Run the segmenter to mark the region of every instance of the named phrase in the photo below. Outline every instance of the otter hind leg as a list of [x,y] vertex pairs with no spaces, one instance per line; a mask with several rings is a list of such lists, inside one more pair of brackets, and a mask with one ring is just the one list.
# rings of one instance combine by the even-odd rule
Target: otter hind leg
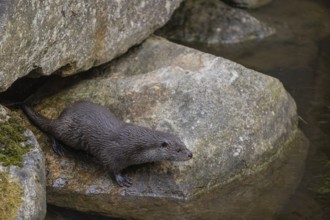
[[132,185],[132,180],[130,178],[119,173],[120,174],[116,174],[115,177],[116,181],[121,187],[125,186],[126,187],[131,187]]
[[60,142],[54,137],[53,136],[49,136],[50,139],[52,143],[52,148],[55,153],[60,156],[64,156],[64,148]]

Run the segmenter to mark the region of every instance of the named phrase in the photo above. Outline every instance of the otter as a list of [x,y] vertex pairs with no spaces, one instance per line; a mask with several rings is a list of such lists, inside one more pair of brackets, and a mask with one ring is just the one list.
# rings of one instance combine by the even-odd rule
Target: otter
[[175,161],[185,161],[191,159],[193,154],[179,138],[171,134],[124,122],[116,118],[106,107],[87,101],[77,101],[63,110],[57,119],[49,119],[43,116],[33,109],[30,105],[22,104],[22,109],[32,123],[42,131],[49,136],[52,142],[52,146],[55,153],[61,156],[63,155],[63,147],[61,143],[72,148],[90,153],[101,164],[107,168],[112,176],[120,186],[130,187],[133,181],[128,177],[123,175],[122,172],[127,166],[166,160]]

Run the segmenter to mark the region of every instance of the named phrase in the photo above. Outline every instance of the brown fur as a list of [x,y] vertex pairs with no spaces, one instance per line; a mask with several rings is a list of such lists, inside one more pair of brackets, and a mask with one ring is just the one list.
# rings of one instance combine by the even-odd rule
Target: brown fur
[[41,115],[32,108],[26,105],[21,106],[31,122],[52,138],[54,151],[62,155],[61,147],[58,141],[62,142],[67,146],[90,153],[114,175],[117,182],[120,186],[131,186],[131,180],[120,174],[122,170],[131,165],[164,160],[179,161],[184,161],[192,158],[192,154],[181,140],[174,135],[123,122],[114,117],[112,113],[105,107],[86,101],[79,101],[66,108],[57,119],[48,119]]

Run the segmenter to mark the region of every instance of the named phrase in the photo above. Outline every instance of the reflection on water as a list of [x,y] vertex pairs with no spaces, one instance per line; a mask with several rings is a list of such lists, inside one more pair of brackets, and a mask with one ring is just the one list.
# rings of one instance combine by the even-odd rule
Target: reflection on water
[[231,45],[227,46],[194,44],[189,46],[197,48],[203,51],[227,58],[248,67],[280,79],[288,91],[294,98],[298,106],[298,111],[301,118],[300,125],[310,142],[310,150],[307,160],[304,177],[299,187],[288,203],[284,206],[279,219],[330,219],[330,92],[330,2],[326,0],[291,0],[289,5],[286,0],[274,0],[270,5],[254,11],[249,11],[252,15],[270,24],[277,29],[277,34],[262,42],[254,42],[241,45]]

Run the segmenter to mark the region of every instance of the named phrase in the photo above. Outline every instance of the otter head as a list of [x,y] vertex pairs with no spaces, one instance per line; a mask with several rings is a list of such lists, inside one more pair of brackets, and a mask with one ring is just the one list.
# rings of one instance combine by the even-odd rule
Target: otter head
[[153,130],[143,127],[129,124],[120,131],[122,145],[125,143],[126,147],[121,148],[126,150],[126,154],[131,154],[130,159],[132,164],[139,164],[149,162],[153,162],[165,160],[176,161],[184,161],[188,160],[192,158],[192,153],[181,140],[177,137],[171,134],[159,131]]
[[193,156],[193,154],[179,138],[175,136],[170,134],[167,134],[160,138],[157,144],[158,146],[158,150],[163,157],[164,160],[177,161],[185,161],[191,159]]

